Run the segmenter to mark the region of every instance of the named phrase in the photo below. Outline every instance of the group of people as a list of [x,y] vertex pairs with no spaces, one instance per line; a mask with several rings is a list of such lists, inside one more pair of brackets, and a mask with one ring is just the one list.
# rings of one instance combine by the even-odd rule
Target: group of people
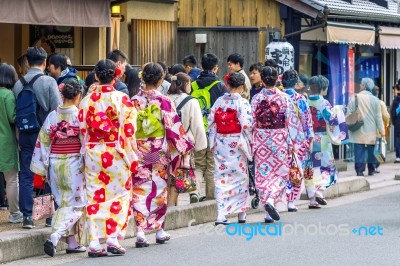
[[[124,238],[131,215],[136,223],[137,233],[136,248],[149,247],[146,233],[156,230],[156,243],[164,244],[171,236],[163,230],[168,206],[177,206],[179,193],[170,181],[185,157],[194,162],[197,189],[190,192],[190,203],[216,198],[218,212],[215,224],[230,224],[226,216],[237,212],[239,224],[246,222],[246,212],[249,208],[249,176],[253,177],[265,213],[265,223],[273,223],[281,218],[275,204],[285,196],[288,212],[297,212],[295,202],[299,199],[303,180],[310,200],[309,209],[318,209],[327,204],[322,192],[337,181],[337,172],[331,144],[345,144],[350,140],[355,144],[357,174],[361,175],[367,161],[364,155],[379,133],[381,138],[385,135],[379,99],[372,96],[373,80],[362,79],[357,105],[353,98],[349,103],[349,113],[359,109],[366,112],[360,132],[348,132],[343,106],[331,106],[325,97],[330,83],[324,76],[315,76],[307,80],[299,77],[296,71],[289,70],[278,76],[276,63],[269,59],[265,64],[252,64],[249,69],[250,77],[243,71],[244,59],[240,54],[232,54],[226,59],[230,73],[222,80],[217,76],[219,59],[212,53],[202,55],[200,71],[194,56],[184,57],[182,65],[178,64],[169,69],[161,62],[145,63],[140,70],[131,68],[124,53],[118,50],[111,51],[105,60],[100,60],[84,83],[63,54],[54,54],[49,57],[41,47],[29,47],[25,56],[29,69],[19,81],[14,67],[4,63],[0,65],[0,144],[6,152],[0,159],[0,171],[4,173],[11,223],[23,223],[23,227],[29,229],[35,227],[32,218],[33,194],[33,175],[42,175],[55,199],[56,211],[51,219],[52,233],[44,245],[44,253],[54,257],[59,240],[66,238],[68,253],[88,252],[89,257],[101,257],[110,254],[124,255],[126,251],[118,241]],[[25,107],[17,105],[25,99],[33,99],[36,106],[34,114],[21,115]],[[400,99],[391,111],[400,117]],[[90,241],[88,249],[81,244],[86,232]],[[377,170],[376,162],[371,161],[373,169],[368,165],[370,175]],[[200,194],[203,179],[205,183],[205,195]],[[398,120],[392,120],[395,125],[400,125]],[[106,248],[100,244],[105,239]]]

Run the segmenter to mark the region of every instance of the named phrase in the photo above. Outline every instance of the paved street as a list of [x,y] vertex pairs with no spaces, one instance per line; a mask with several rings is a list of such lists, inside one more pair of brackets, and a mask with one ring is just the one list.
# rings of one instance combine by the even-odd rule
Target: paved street
[[[400,229],[399,225],[400,217],[400,185],[354,194],[329,201],[328,206],[320,210],[309,210],[303,207],[298,213],[283,213],[281,223],[287,235],[283,236],[257,235],[252,240],[246,241],[245,236],[228,236],[222,227],[219,235],[212,223],[198,226],[170,231],[173,238],[170,242],[164,245],[155,244],[154,235],[150,235],[151,247],[144,249],[134,249],[134,238],[122,242],[128,250],[126,256],[92,259],[88,258],[86,254],[67,256],[63,250],[53,258],[42,256],[14,262],[9,265],[103,265],[224,265],[325,265],[399,265],[398,254],[398,249],[400,242]],[[306,237],[300,226],[304,225],[311,234],[315,234],[315,227],[320,224],[327,227],[322,231],[325,235],[318,234]],[[263,220],[262,214],[253,214],[248,216],[248,222],[254,225]],[[290,225],[295,226],[297,222],[298,229],[297,234],[289,235]],[[359,229],[362,225],[370,230],[367,234],[376,234],[367,236],[365,227],[360,229],[360,234],[351,232],[352,229]],[[276,227],[269,227],[268,232],[273,233]]]

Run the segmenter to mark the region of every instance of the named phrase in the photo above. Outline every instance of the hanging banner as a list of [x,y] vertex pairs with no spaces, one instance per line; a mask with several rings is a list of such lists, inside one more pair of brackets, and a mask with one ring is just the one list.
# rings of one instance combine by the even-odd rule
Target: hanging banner
[[348,67],[348,45],[343,44],[339,45],[334,44],[330,44],[328,47],[328,56],[329,60],[328,67],[328,73],[329,85],[328,98],[329,102],[333,105],[346,105],[348,101],[348,82],[349,78]]
[[[352,48],[348,50],[348,74],[349,72],[348,79],[348,93],[349,97],[353,95],[355,92],[355,85],[354,81],[355,77],[355,55],[354,48],[353,50]],[[347,100],[348,102],[348,99]]]
[[273,59],[275,60],[277,64],[279,69],[279,73],[277,74],[282,74],[283,72],[287,70],[294,69],[294,49],[292,45],[290,43],[286,42],[270,42],[272,43],[268,44],[265,50],[265,60],[269,59]]

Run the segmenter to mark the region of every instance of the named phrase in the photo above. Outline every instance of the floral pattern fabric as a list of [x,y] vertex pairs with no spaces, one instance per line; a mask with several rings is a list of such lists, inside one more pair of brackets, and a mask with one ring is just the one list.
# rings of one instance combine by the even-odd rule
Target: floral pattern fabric
[[103,239],[111,237],[124,238],[131,212],[132,184],[131,175],[136,172],[137,164],[135,132],[136,118],[136,111],[127,95],[109,86],[97,86],[95,90],[89,94],[81,101],[79,115],[80,127],[84,140],[81,152],[85,158],[85,172],[87,191],[87,225],[90,240],[97,239]]
[[[313,149],[310,157],[310,161],[306,162],[306,173],[312,173],[312,175],[305,175],[306,184],[306,188],[309,198],[313,196],[317,190],[323,190],[331,186],[336,183],[338,174],[335,163],[332,147],[332,141],[336,144],[345,144],[348,140],[348,132],[343,112],[339,106],[332,108],[329,102],[319,95],[313,95],[309,97],[308,102],[311,110],[313,127],[315,134],[313,141]],[[307,169],[312,167],[312,169]]]
[[[48,115],[39,133],[32,158],[31,166],[31,170],[35,173],[42,176],[46,176],[58,207],[53,216],[52,227],[52,233],[56,232],[63,236],[85,231],[83,218],[82,217],[86,203],[86,191],[82,157],[79,152],[75,153],[55,154],[51,152],[53,140],[57,139],[56,135],[59,134],[62,139],[64,137],[62,132],[55,132],[51,129],[57,128],[58,124],[69,125],[74,128],[79,127],[78,114],[78,109],[74,106],[66,108],[59,107]],[[67,135],[79,135],[79,132],[75,132],[71,129],[64,134]],[[82,240],[82,235],[79,235],[79,239]]]
[[[260,192],[260,200],[264,206],[269,197],[279,201],[287,185],[290,168],[290,162],[296,140],[296,131],[292,129],[292,124],[288,122],[294,119],[296,114],[293,105],[290,103],[288,95],[276,88],[268,89],[264,89],[253,97],[251,104],[254,122],[253,127],[254,149],[253,149],[255,168],[255,183]],[[260,104],[263,106],[273,106],[273,109],[280,108],[276,113],[280,114],[279,120],[285,122],[278,127],[264,128],[263,121],[277,119],[272,110],[269,116],[266,117],[258,115],[257,110],[260,110]]]
[[152,110],[159,109],[161,112],[162,136],[150,136],[152,137],[137,136],[137,142],[138,148],[137,153],[139,161],[138,170],[133,176],[133,213],[138,231],[142,232],[146,232],[163,228],[167,209],[167,196],[168,174],[175,169],[180,159],[180,155],[187,153],[194,148],[193,143],[189,140],[177,114],[169,99],[156,90],[142,91],[132,98],[135,108],[140,114],[150,106]]
[[297,93],[294,89],[290,88],[285,90],[285,93],[289,95],[289,99],[295,108],[296,114],[289,122],[291,125],[290,129],[296,137],[296,141],[294,143],[294,155],[290,163],[291,169],[289,176],[289,182],[287,184],[287,201],[294,201],[299,199],[301,191],[302,179],[302,175],[304,167],[303,163],[309,156],[309,149],[310,141],[314,136],[312,121],[311,112],[306,99],[302,94]]
[[[252,127],[253,121],[250,104],[238,94],[231,94],[227,93],[216,101],[212,108],[208,119],[210,140],[210,146],[214,154],[215,168],[214,174],[215,190],[215,196],[219,213],[226,215],[233,213],[248,211],[249,206],[249,193],[248,160],[252,160],[251,152],[252,136]],[[219,133],[218,128],[225,128],[224,133],[230,128],[230,134]],[[224,115],[231,118],[223,121],[219,118]],[[231,121],[230,125],[226,125],[225,121]],[[237,126],[240,126],[240,131],[237,130]],[[237,114],[233,118],[232,114]]]

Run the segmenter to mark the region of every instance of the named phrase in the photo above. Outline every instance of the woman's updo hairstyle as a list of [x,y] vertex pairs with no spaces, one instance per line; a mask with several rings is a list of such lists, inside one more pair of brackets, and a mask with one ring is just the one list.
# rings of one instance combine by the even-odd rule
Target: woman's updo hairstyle
[[232,72],[234,73],[230,73],[227,79],[227,82],[231,89],[232,88],[238,88],[240,86],[245,84],[245,78],[243,74],[236,72]]
[[282,76],[282,83],[283,87],[288,88],[294,88],[297,83],[299,82],[299,78],[298,73],[294,70],[290,69],[290,70],[285,71]]
[[278,77],[278,72],[273,68],[269,66],[267,66],[262,69],[262,80],[265,85],[269,87],[275,86],[276,85],[276,81]]
[[75,79],[73,78],[69,78],[64,84],[64,86],[61,92],[62,96],[63,94],[64,99],[75,99],[76,96],[83,93],[84,89],[82,85]]
[[104,59],[106,60],[101,60],[96,64],[95,69],[95,73],[100,82],[100,84],[107,84],[111,83],[116,76],[116,64],[112,61],[109,59]]
[[168,94],[177,94],[186,93],[185,86],[191,81],[190,76],[185,73],[181,72],[178,73],[171,77],[171,84],[168,91]]
[[163,76],[163,68],[158,63],[150,62],[145,65],[142,72],[142,78],[145,83],[146,84],[156,86]]

